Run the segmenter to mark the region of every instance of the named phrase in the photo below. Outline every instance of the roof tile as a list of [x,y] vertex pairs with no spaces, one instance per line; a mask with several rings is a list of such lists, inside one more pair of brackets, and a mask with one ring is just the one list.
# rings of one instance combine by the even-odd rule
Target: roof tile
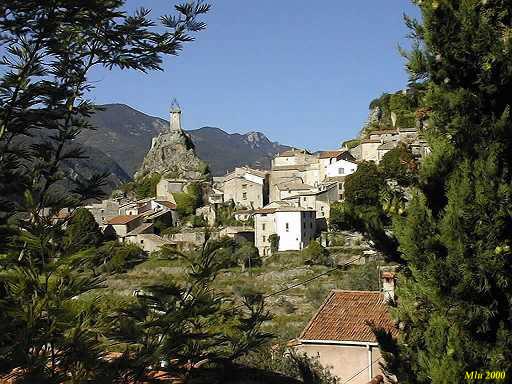
[[373,322],[377,327],[381,327],[389,331],[394,335],[397,335],[397,330],[389,314],[383,293],[378,291],[354,291],[332,290],[325,301],[301,334],[300,339],[305,340],[352,341],[367,342],[376,342],[376,339],[372,331],[367,322]]

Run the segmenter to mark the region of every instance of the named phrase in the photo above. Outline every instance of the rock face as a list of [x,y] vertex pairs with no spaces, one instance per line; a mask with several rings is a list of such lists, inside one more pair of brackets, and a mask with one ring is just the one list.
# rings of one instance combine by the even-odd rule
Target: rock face
[[146,155],[140,168],[135,174],[135,178],[141,177],[153,173],[159,173],[167,178],[193,180],[197,180],[205,178],[207,171],[206,163],[197,157],[193,144],[190,138],[181,128],[181,110],[176,101],[173,101],[170,112],[171,114],[169,128],[162,131],[158,136],[153,138],[151,147],[149,151]]

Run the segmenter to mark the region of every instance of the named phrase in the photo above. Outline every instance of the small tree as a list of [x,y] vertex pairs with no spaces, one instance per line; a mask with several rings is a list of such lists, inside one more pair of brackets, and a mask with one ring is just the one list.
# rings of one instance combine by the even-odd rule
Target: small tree
[[270,247],[272,254],[278,252],[279,248],[279,243],[280,239],[279,235],[275,234],[269,235]]
[[73,213],[71,218],[69,221],[65,230],[63,242],[64,253],[68,254],[72,254],[85,249],[99,246],[103,239],[102,233],[92,214],[86,208],[79,208]]
[[384,185],[384,180],[375,163],[364,161],[358,165],[357,171],[347,177],[345,183],[345,202],[354,206],[374,206],[379,204],[379,194]]
[[391,150],[384,155],[379,165],[380,170],[384,178],[388,180],[394,180],[401,186],[408,186],[412,184],[417,173],[417,164],[411,151],[404,143],[400,143],[397,147]]
[[308,246],[303,250],[303,254],[307,259],[307,261],[313,264],[328,265],[332,265],[332,261],[329,255],[329,251],[318,242],[315,240],[310,242]]

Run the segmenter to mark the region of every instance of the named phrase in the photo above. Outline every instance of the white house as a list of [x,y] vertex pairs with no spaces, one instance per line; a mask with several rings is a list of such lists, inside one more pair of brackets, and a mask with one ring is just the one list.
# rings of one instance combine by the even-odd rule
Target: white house
[[280,206],[265,207],[255,211],[254,215],[255,219],[255,245],[258,249],[261,256],[267,256],[271,254],[271,247],[270,236],[274,234],[279,235],[279,242],[278,251],[301,250],[309,244],[314,238],[316,230],[315,216],[315,210],[299,207],[289,206],[284,204]]
[[357,170],[357,164],[346,160],[341,159],[329,164],[326,168],[326,176],[329,177],[345,176],[349,175],[353,173]]

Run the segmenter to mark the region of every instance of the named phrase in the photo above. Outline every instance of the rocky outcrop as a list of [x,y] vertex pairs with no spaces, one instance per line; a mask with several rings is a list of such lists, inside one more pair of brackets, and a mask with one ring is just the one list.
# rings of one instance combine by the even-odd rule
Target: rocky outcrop
[[207,164],[198,157],[195,152],[194,146],[190,138],[181,128],[181,110],[175,101],[171,107],[171,116],[169,128],[161,132],[157,137],[153,138],[151,147],[144,159],[140,169],[135,173],[135,178],[143,177],[149,174],[155,173],[159,173],[167,178],[177,179],[198,180],[203,179],[208,175]]

